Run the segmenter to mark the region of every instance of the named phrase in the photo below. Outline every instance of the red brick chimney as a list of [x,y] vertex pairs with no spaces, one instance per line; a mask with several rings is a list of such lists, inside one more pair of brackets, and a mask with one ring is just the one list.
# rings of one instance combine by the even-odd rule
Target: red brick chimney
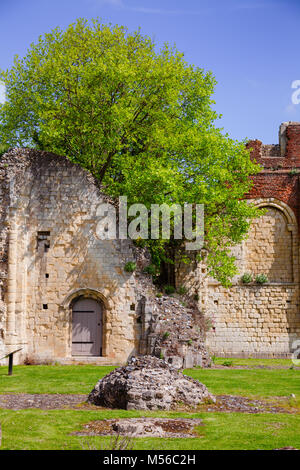
[[290,166],[300,167],[300,122],[286,122],[281,124],[279,132],[279,136],[280,150],[281,156],[286,158],[289,162]]

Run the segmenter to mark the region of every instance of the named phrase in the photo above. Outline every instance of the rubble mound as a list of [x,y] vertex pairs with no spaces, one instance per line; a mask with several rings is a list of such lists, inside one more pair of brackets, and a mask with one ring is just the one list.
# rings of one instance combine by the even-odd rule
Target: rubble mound
[[88,397],[88,402],[98,406],[108,407],[109,408],[147,410],[168,410],[173,409],[180,404],[194,407],[206,401],[211,401],[215,402],[215,398],[208,391],[205,385],[183,374],[163,360],[157,358],[152,356],[143,356],[136,358],[132,358],[127,365],[116,369],[99,381]]
[[154,312],[153,319],[148,332],[148,343],[152,342],[151,354],[157,357],[163,356],[164,359],[174,367],[179,368],[192,368],[196,366],[208,367],[212,361],[205,346],[203,319],[193,302],[186,302],[184,306],[181,299],[173,297],[164,296],[156,301]]
[[[199,309],[198,302],[187,293],[181,295],[177,293],[170,295],[166,295],[159,293],[153,284],[152,277],[142,272],[136,274],[138,282],[139,299],[136,312],[141,330],[141,334],[139,348],[139,354],[146,355],[152,355],[156,357],[161,358],[177,369],[188,368],[192,368],[196,366],[206,367],[210,367],[211,363],[211,359],[205,344],[205,338],[207,323],[203,313]],[[135,255],[140,272],[147,264],[147,260],[142,258],[142,253],[146,257],[146,253],[137,252]]]

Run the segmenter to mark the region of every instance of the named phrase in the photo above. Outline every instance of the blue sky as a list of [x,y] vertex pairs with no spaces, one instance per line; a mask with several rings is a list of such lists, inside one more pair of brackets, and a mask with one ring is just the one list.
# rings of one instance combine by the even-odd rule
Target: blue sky
[[165,42],[175,43],[180,51],[184,52],[187,61],[205,69],[212,71],[218,82],[214,97],[216,102],[215,109],[224,116],[218,124],[235,139],[257,138],[266,143],[277,143],[279,124],[285,120],[300,121],[300,104],[292,104],[292,82],[300,79],[300,67],[298,56],[300,9],[300,0],[37,0],[0,0],[0,68],[10,68],[15,54],[24,55],[31,42],[35,42],[38,36],[57,26],[64,28],[79,17],[92,18],[98,17],[103,21],[127,26],[131,32],[141,26],[142,32],[153,38],[158,47]]

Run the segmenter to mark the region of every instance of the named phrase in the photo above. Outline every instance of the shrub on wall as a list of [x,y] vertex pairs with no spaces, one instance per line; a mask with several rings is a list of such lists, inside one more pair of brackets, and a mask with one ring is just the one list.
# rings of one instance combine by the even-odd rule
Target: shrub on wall
[[153,264],[150,264],[144,268],[144,272],[153,276],[155,276],[159,275],[159,270],[157,266]]
[[252,274],[250,273],[244,273],[241,279],[244,284],[248,284],[252,282],[253,280]]
[[136,269],[136,263],[131,261],[132,262],[127,262],[124,267],[124,270],[127,272],[131,273],[135,271]]
[[256,283],[260,284],[264,284],[269,282],[268,277],[264,274],[259,274],[258,276],[257,274],[255,281],[256,279]]

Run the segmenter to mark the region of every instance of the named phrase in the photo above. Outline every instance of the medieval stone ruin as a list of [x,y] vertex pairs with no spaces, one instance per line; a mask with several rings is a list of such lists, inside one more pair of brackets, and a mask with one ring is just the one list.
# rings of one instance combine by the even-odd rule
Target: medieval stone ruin
[[[291,357],[295,342],[300,339],[299,290],[299,225],[300,123],[289,122],[281,125],[279,145],[264,145],[259,141],[248,142],[252,157],[263,167],[263,171],[253,177],[253,188],[247,198],[266,210],[265,215],[252,223],[248,239],[233,249],[240,273],[234,280],[231,288],[225,288],[208,276],[205,264],[193,262],[189,265],[176,264],[175,283],[177,288],[183,286],[187,292],[186,298],[176,295],[158,297],[150,276],[142,272],[148,261],[146,253],[140,253],[130,240],[104,240],[96,237],[96,228],[99,221],[98,206],[108,198],[101,193],[90,174],[64,157],[28,149],[12,149],[0,158],[0,358],[12,350],[23,348],[15,357],[15,363],[49,362],[56,361],[65,364],[90,363],[119,365],[139,354],[155,355],[164,359],[175,367],[190,367],[209,364],[209,354],[224,356]],[[137,263],[136,271],[129,273],[124,268],[127,262]],[[246,284],[240,280],[244,273],[252,273],[253,281]],[[263,273],[269,280],[264,284],[258,284],[254,279]]]
[[126,366],[116,369],[99,381],[88,397],[88,402],[98,406],[130,410],[134,409],[141,410],[167,410],[174,409],[180,404],[195,407],[205,401],[215,401],[214,396],[210,394],[206,387],[197,380],[183,374],[162,360],[152,356],[142,356],[144,357],[132,358]]

